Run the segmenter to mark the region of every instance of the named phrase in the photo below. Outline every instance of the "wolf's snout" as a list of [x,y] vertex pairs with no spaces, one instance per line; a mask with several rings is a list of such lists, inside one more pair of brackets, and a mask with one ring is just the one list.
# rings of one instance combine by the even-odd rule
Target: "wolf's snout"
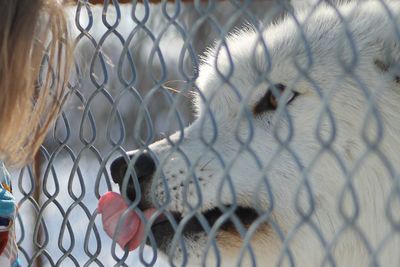
[[[156,168],[155,162],[148,152],[142,152],[139,156],[135,155],[130,155],[130,160],[136,160],[134,163],[134,170],[139,181],[139,184],[143,180],[150,176],[155,172]],[[112,162],[110,169],[112,178],[114,182],[122,186],[123,179],[128,168],[129,161],[127,161],[124,157],[120,157]]]

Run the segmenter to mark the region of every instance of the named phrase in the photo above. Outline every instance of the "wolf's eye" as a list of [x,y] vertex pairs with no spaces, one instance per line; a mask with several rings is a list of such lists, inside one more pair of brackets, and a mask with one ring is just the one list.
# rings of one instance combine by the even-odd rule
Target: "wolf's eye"
[[[278,99],[273,93],[271,88],[270,87],[266,93],[254,107],[252,112],[256,115],[260,114],[264,112],[276,110],[278,106],[279,101],[279,97],[282,95],[286,88],[286,86],[282,84],[275,84],[274,86],[277,91],[279,95]],[[291,103],[295,98],[298,94],[297,92],[291,91],[287,99],[287,104]]]

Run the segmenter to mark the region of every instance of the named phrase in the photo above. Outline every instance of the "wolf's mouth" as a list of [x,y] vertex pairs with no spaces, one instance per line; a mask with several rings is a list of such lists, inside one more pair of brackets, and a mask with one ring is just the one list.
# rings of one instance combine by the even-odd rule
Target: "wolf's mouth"
[[[157,243],[157,246],[161,249],[166,249],[166,245],[171,241],[175,233],[175,231],[170,221],[166,217],[162,220],[159,220],[152,224],[152,233]],[[234,213],[238,218],[244,226],[249,226],[257,219],[259,215],[254,209],[246,207],[237,207],[234,211]],[[182,233],[186,236],[195,236],[196,234],[206,232],[199,220],[194,216],[186,222]],[[212,227],[217,221],[224,213],[218,208],[214,208],[202,213],[209,226]],[[232,215],[222,222],[222,223],[219,227],[220,230],[234,230],[235,228],[234,224],[231,219]],[[178,225],[183,219],[182,214],[174,212],[171,213],[175,219]],[[226,208],[230,208],[229,206]]]

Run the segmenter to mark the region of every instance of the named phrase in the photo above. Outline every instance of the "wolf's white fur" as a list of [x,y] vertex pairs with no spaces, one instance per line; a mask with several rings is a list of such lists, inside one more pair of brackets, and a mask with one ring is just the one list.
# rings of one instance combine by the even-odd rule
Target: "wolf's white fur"
[[[371,1],[363,3],[343,5],[337,9],[322,5],[310,15],[299,15],[296,20],[290,17],[264,30],[262,36],[268,52],[261,47],[256,31],[249,29],[239,31],[228,38],[229,56],[224,47],[217,46],[209,52],[201,67],[197,85],[202,94],[195,101],[198,119],[182,133],[176,133],[169,138],[178,145],[178,151],[165,139],[151,145],[151,149],[160,159],[160,168],[152,181],[152,194],[149,188],[143,194],[148,201],[151,196],[161,201],[170,198],[168,210],[189,214],[189,204],[195,207],[201,201],[198,211],[205,211],[223,204],[230,205],[235,201],[240,206],[266,209],[273,205],[268,222],[261,225],[251,242],[259,266],[274,266],[282,256],[283,266],[289,265],[288,250],[296,266],[320,266],[330,255],[338,266],[368,266],[374,259],[382,266],[400,266],[400,236],[389,222],[388,211],[398,219],[400,208],[398,198],[387,203],[398,179],[400,156],[400,85],[396,80],[395,63],[399,63],[400,50],[395,28],[400,26],[400,2]],[[283,100],[290,95],[289,90],[282,96],[279,110],[255,116],[250,112],[270,86],[279,83],[299,93],[298,97],[286,107]],[[235,266],[241,246],[239,235],[233,231],[219,231],[216,237],[224,266]],[[207,237],[203,234],[195,238],[186,236],[185,240],[190,256],[190,266],[200,262]],[[170,194],[166,193],[159,177],[161,168],[165,176]],[[370,149],[364,140],[373,141],[381,137],[375,151]],[[372,98],[375,108],[372,113],[367,100]],[[311,208],[314,203],[312,215],[307,219],[303,217]],[[231,192],[227,182],[226,177],[230,179],[235,191]],[[210,247],[207,267],[214,258]],[[308,181],[312,194],[308,193],[304,178]],[[382,137],[377,133],[380,126],[383,130]],[[319,139],[327,143],[325,149]],[[269,184],[262,183],[265,176]],[[355,216],[354,224],[348,223]],[[201,192],[201,200],[195,185]],[[348,180],[354,190],[353,196]],[[176,260],[181,258],[176,251]],[[226,80],[221,75],[229,76]]]

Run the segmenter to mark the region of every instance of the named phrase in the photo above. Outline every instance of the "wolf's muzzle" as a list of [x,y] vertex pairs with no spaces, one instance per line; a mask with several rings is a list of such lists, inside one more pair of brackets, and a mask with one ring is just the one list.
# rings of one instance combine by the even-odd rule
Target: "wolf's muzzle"
[[[145,151],[138,156],[134,154],[129,156],[130,160],[136,158],[136,161],[134,163],[134,171],[138,179],[139,183],[141,183],[152,176],[156,169],[155,163],[153,159],[149,154],[149,153]],[[129,162],[125,157],[120,157],[113,161],[110,167],[111,174],[112,178],[115,183],[119,184],[120,188],[122,188],[123,180],[127,171]],[[129,199],[135,199],[135,195],[133,195],[135,190],[129,190]],[[128,188],[134,186],[131,179],[128,183]],[[130,173],[128,177],[132,176],[132,173]]]

